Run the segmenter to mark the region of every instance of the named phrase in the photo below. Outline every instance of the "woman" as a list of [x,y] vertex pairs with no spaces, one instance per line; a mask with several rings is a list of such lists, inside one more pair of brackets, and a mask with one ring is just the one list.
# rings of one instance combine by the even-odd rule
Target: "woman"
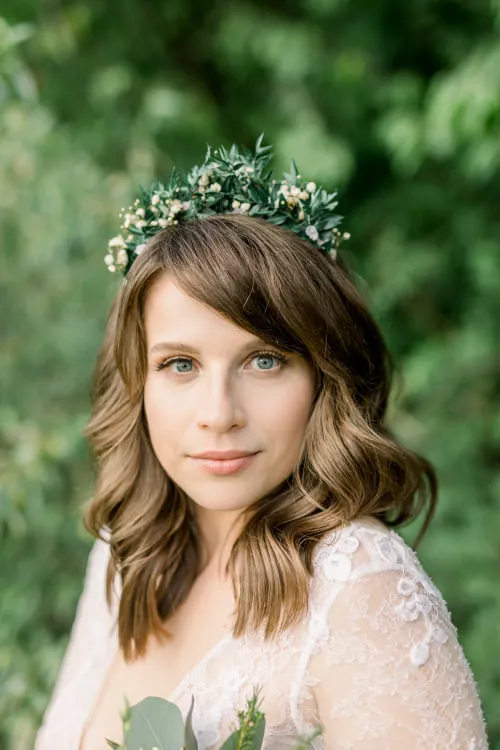
[[296,736],[324,727],[313,747],[329,750],[445,749],[482,750],[488,746],[476,685],[442,597],[396,529],[429,506],[416,547],[430,522],[436,502],[436,478],[430,463],[395,441],[384,421],[392,374],[389,356],[379,331],[340,257],[335,197],[302,180],[295,169],[277,184],[265,170],[270,156],[259,140],[255,152],[218,150],[184,179],[175,173],[167,188],[159,184],[124,216],[125,235],[112,239],[106,261],[111,271],[121,268],[127,275],[111,312],[95,376],[93,413],[87,433],[98,459],[97,487],[84,519],[95,541],[68,650],[35,750],[105,750],[107,738],[122,742],[121,713],[127,699],[132,706],[151,694],[176,702],[186,716],[194,694],[193,722],[200,748],[218,748],[234,727],[237,714],[258,685],[266,718],[265,748],[291,747]]

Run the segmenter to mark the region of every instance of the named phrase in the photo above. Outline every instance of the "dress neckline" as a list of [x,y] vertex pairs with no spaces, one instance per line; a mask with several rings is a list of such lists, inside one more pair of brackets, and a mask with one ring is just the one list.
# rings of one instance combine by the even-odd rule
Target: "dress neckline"
[[[167,697],[166,700],[173,703],[182,693],[185,688],[199,672],[205,664],[219,652],[233,637],[232,631],[228,631],[204,654],[176,685]],[[78,750],[81,750],[83,737],[92,719],[94,718],[98,702],[100,698],[110,668],[118,653],[119,647],[117,639],[115,637],[115,643],[113,648],[109,652],[109,657],[102,672],[99,679],[94,687],[92,699],[78,739]]]
[[[166,699],[170,702],[174,702],[180,697],[187,686],[198,674],[210,659],[214,658],[233,637],[231,629],[223,635],[198,661],[185,675],[177,684]],[[91,720],[94,716],[97,707],[97,703],[100,698],[110,667],[117,655],[119,646],[115,628],[114,637],[114,647],[108,650],[109,655],[102,673],[94,688],[92,697],[86,719],[83,724],[79,736],[77,748],[81,750],[81,745],[83,737]],[[335,540],[336,545],[346,528],[351,528],[366,524],[370,525],[381,526],[381,522],[371,517],[365,516],[354,520],[346,527],[334,531],[339,532]],[[322,541],[325,541],[331,534],[326,534]]]
[[229,641],[233,639],[233,633],[230,631],[224,634],[198,661],[186,674],[174,688],[171,692],[167,700],[174,703],[176,698],[181,695],[185,688],[199,672],[211,658],[215,657]]

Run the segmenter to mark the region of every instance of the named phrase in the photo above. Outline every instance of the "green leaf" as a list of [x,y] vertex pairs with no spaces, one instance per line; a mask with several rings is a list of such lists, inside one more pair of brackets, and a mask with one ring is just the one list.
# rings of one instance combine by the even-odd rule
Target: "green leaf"
[[185,750],[198,750],[198,744],[193,730],[192,723],[192,716],[194,705],[194,695],[192,697],[191,705],[186,718],[185,735],[184,741],[185,745]]
[[296,184],[297,181],[298,169],[294,160],[293,158],[291,161],[290,168],[290,172],[285,174],[285,177],[290,184]]
[[238,744],[240,736],[240,729],[231,734],[226,740],[221,747],[220,750],[238,750]]
[[260,722],[256,726],[254,731],[254,735],[252,743],[252,750],[260,750],[263,742],[266,722],[265,721],[265,717],[263,716]]
[[107,745],[113,749],[111,750],[122,750],[122,746],[120,744],[108,739],[106,739]]
[[184,723],[180,709],[173,703],[157,697],[149,697],[131,707],[131,723],[125,738],[125,743],[127,750],[145,750],[156,746],[160,750],[179,750],[183,747],[184,737]]

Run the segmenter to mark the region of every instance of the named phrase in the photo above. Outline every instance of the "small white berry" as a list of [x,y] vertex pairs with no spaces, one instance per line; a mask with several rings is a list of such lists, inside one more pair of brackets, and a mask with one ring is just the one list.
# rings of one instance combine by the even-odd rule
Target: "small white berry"
[[318,231],[316,227],[312,225],[311,225],[306,228],[305,232],[308,238],[312,240],[313,242],[317,240],[319,236],[319,235]]

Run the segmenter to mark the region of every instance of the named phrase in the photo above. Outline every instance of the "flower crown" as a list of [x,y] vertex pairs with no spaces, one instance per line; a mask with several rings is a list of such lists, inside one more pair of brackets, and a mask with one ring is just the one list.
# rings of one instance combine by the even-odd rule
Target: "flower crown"
[[233,145],[229,151],[222,147],[213,151],[208,146],[204,164],[195,167],[185,176],[174,168],[167,184],[155,182],[149,190],[141,189],[142,195],[127,210],[123,209],[120,214],[123,220],[121,227],[125,234],[118,234],[109,241],[105,264],[112,273],[119,269],[126,275],[137,256],[142,252],[148,240],[160,231],[181,221],[214,214],[238,213],[260,218],[293,231],[335,259],[341,241],[350,237],[348,233],[342,233],[337,229],[342,217],[334,212],[337,193],[329,193],[312,182],[305,182],[292,159],[290,171],[281,182],[274,180],[268,166],[271,159],[271,146],[262,146],[263,134],[257,140],[254,153],[244,147]]

